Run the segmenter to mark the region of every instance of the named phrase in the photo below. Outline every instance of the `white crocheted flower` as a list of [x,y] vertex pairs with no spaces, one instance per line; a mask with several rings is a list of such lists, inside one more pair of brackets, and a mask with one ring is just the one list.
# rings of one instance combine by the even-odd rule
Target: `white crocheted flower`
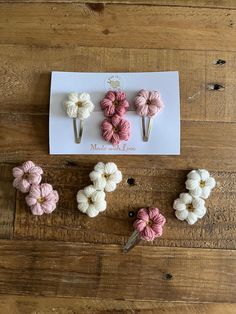
[[119,171],[115,163],[111,162],[109,162],[105,164],[102,161],[95,165],[94,170],[94,171],[91,172],[89,176],[94,185],[94,187],[98,190],[104,190],[107,192],[111,192],[115,190],[116,189],[116,185],[122,181],[122,175],[121,171]]
[[67,99],[64,103],[65,108],[68,116],[71,118],[78,118],[82,120],[86,119],[89,117],[91,113],[94,109],[94,105],[90,99],[90,95],[87,93],[80,93],[82,94],[74,93],[69,93]]
[[176,211],[175,212],[176,217],[180,220],[185,220],[191,225],[195,223],[198,219],[203,217],[206,213],[205,201],[204,200],[200,198],[196,198],[192,197],[189,193],[181,193],[179,197],[179,198],[174,201],[173,207]]
[[209,172],[207,170],[203,169],[198,169],[200,170],[192,170],[187,176],[187,181],[185,182],[186,188],[187,189],[189,190],[190,194],[194,197],[200,197],[206,199],[208,198],[210,194],[212,189],[215,187],[216,183],[214,178],[210,176]]
[[105,193],[102,191],[98,191],[91,185],[90,185],[81,190],[79,190],[77,194],[78,209],[82,212],[87,214],[90,217],[94,217],[98,215],[100,211],[101,212],[105,211],[107,204],[105,200]]

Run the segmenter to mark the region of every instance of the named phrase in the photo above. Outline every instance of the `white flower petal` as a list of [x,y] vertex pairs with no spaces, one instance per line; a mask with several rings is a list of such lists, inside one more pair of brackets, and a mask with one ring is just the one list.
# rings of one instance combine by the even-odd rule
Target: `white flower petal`
[[206,207],[200,207],[194,210],[194,214],[199,218],[202,218],[206,213]]
[[114,173],[118,170],[116,164],[112,162],[108,162],[107,164],[106,162],[105,169],[105,173],[108,174],[112,174]]
[[202,189],[199,185],[196,189],[190,190],[190,193],[192,196],[197,198],[201,196],[202,192]]
[[107,182],[105,178],[102,176],[98,179],[93,181],[94,186],[96,190],[103,190],[105,187]]
[[87,119],[90,115],[90,111],[85,107],[78,107],[77,110],[77,114],[78,118],[82,120]]
[[117,184],[121,182],[122,180],[122,175],[121,171],[117,170],[117,171],[113,173],[110,175],[109,179],[113,181]]
[[92,218],[97,216],[99,212],[98,209],[93,205],[95,204],[90,204],[86,212],[87,215]]
[[67,103],[69,102],[65,103],[66,111],[67,115],[71,118],[77,118],[78,114],[78,108],[77,106],[73,104],[73,106],[70,102],[70,104]]
[[208,171],[205,169],[199,169],[198,172],[201,177],[201,181],[202,180],[204,181],[208,179],[210,175]]
[[209,197],[211,190],[211,188],[207,186],[206,186],[203,188],[202,189],[201,197],[205,199],[207,199]]
[[185,220],[188,216],[188,211],[186,210],[177,211],[179,210],[175,211],[175,213],[176,217],[180,220]]
[[173,206],[174,209],[178,211],[181,211],[186,210],[186,206],[185,203],[183,203],[179,198],[175,200]]
[[101,201],[100,202],[95,204],[96,205],[96,209],[100,212],[102,212],[106,210],[107,204],[105,200]]
[[84,193],[86,197],[90,198],[95,191],[96,191],[93,185],[90,185],[84,188]]
[[85,195],[83,190],[79,190],[77,194],[77,202],[87,202],[87,197]]
[[179,197],[181,201],[185,204],[190,204],[192,201],[192,196],[188,193],[181,193]]
[[81,102],[90,101],[90,95],[87,93],[84,92],[78,95],[78,101]]
[[205,181],[205,185],[211,188],[212,189],[215,187],[216,183],[215,179],[213,177],[210,177]]
[[78,102],[78,93],[72,92],[73,93],[69,93],[67,99],[68,97],[68,100],[75,103]]
[[195,223],[196,223],[197,219],[198,219],[197,214],[196,216],[193,212],[189,212],[188,217],[186,219],[187,222],[191,225]]
[[96,203],[97,202],[104,201],[105,197],[105,193],[102,191],[95,191],[92,196],[92,198],[91,196],[92,202]]
[[200,176],[196,170],[192,170],[192,171],[188,173],[187,178],[192,179],[198,181],[202,180],[201,179]]
[[105,164],[102,162],[97,163],[94,167],[94,170],[99,172],[103,174],[105,171]]
[[186,188],[186,189],[191,190],[192,190],[198,187],[199,185],[199,181],[191,179],[189,179],[185,182]]
[[89,175],[89,176],[92,182],[93,181],[100,179],[102,174],[100,172],[96,171],[92,171]]
[[116,188],[116,183],[113,181],[108,179],[106,183],[105,190],[107,192],[111,192],[115,190]]
[[78,208],[81,212],[86,213],[87,210],[89,206],[88,202],[81,202],[83,203],[78,203]]
[[84,107],[91,113],[94,109],[95,108],[94,104],[90,101],[85,101],[83,104]]
[[194,198],[192,202],[192,204],[195,209],[202,208],[205,206],[205,201],[203,199],[199,198]]

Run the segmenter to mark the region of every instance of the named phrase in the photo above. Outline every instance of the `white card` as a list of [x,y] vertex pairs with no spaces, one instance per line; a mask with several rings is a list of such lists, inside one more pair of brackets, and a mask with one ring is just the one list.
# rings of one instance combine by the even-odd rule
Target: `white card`
[[[50,106],[49,131],[50,154],[103,154],[126,155],[180,155],[180,114],[179,91],[179,79],[178,72],[154,72],[132,73],[90,73],[68,72],[52,72],[51,83]],[[101,134],[101,124],[105,117],[100,108],[100,102],[104,97],[106,92],[115,88],[120,89],[126,93],[130,106],[129,110],[124,116],[131,124],[131,135],[128,141],[122,141],[118,146],[114,146],[104,140]],[[134,107],[132,103],[137,92],[142,89],[151,90],[158,90],[165,106],[163,110],[158,114],[154,118],[148,143],[142,140],[142,132],[141,117],[136,114]],[[95,106],[95,110],[88,119],[85,119],[82,140],[80,144],[76,144],[74,139],[73,120],[68,117],[64,108],[63,104],[69,92],[86,92],[90,94],[91,99]]]

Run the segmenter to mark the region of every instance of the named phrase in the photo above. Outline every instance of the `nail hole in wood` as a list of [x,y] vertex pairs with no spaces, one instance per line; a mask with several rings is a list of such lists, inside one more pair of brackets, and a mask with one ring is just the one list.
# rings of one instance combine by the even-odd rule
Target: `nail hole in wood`
[[219,59],[215,61],[214,64],[217,65],[223,65],[227,62],[226,61],[222,59]]
[[169,273],[165,273],[163,277],[165,280],[171,280],[173,277],[173,275]]
[[211,83],[207,84],[207,89],[210,90],[216,90],[220,91],[225,89],[225,87],[223,85],[215,83]]
[[135,179],[131,177],[132,178],[128,178],[127,181],[127,182],[130,186],[134,186],[135,184]]
[[129,211],[128,214],[129,217],[131,218],[135,216],[135,212],[133,211]]
[[98,13],[102,13],[103,12],[105,8],[105,4],[103,3],[87,3],[86,5],[89,9]]

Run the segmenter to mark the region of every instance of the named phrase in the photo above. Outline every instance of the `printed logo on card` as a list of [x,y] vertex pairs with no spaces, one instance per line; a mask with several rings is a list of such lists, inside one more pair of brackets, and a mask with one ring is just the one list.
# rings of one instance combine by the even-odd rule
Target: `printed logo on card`
[[109,77],[108,77],[105,82],[105,86],[106,90],[122,90],[123,88],[123,84],[124,86],[122,78],[118,75],[113,75]]

